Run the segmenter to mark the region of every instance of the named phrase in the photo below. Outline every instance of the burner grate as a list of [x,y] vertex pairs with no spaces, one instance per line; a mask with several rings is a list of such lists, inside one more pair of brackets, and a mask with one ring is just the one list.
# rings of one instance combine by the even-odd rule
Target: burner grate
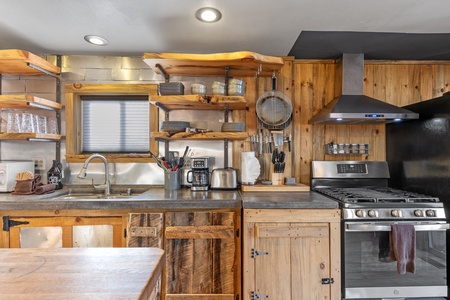
[[439,202],[438,198],[433,197],[417,193],[401,190],[390,188],[317,188],[313,190],[331,197],[337,200],[347,203],[389,203],[393,204],[408,203],[434,203]]

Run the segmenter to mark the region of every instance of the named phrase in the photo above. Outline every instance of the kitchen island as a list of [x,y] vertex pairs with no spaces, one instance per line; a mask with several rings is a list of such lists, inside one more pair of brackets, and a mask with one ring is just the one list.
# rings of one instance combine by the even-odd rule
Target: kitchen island
[[161,273],[165,261],[164,250],[153,248],[57,248],[51,249],[36,248],[32,249],[0,249],[0,261],[2,261],[2,268],[0,268],[0,287],[2,299],[86,299],[90,298],[101,299],[149,299]]
[[[111,247],[158,247],[166,250],[166,266],[162,271],[161,288],[162,299],[184,299],[190,297],[211,297],[218,296],[232,300],[241,294],[241,261],[249,252],[246,245],[241,250],[241,238],[247,234],[241,230],[241,220],[246,211],[257,211],[263,215],[269,212],[303,211],[305,214],[288,214],[298,222],[304,221],[306,215],[314,216],[314,220],[324,221],[321,214],[330,215],[329,211],[337,208],[337,203],[314,192],[243,192],[235,190],[212,190],[205,192],[193,192],[185,188],[169,192],[160,187],[151,187],[145,190],[138,190],[132,187],[132,195],[126,195],[126,190],[117,191],[113,188],[114,197],[110,199],[99,199],[91,196],[81,197],[83,190],[78,187],[69,187],[47,195],[16,195],[4,194],[0,195],[0,207],[3,223],[3,230],[0,235],[0,248],[19,248],[26,240],[26,231],[43,229],[53,227],[60,228],[60,242],[62,247],[76,247],[77,240],[75,232],[77,228],[106,226],[111,228]],[[245,293],[241,298],[249,299]]]

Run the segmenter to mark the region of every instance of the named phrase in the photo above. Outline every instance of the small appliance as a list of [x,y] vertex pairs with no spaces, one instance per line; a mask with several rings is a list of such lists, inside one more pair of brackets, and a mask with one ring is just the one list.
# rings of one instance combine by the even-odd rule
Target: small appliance
[[237,177],[236,170],[232,168],[222,168],[218,169],[214,169],[211,174],[211,189],[237,189],[238,185],[237,184]]
[[208,157],[194,157],[190,159],[191,166],[191,170],[187,173],[187,180],[191,185],[191,191],[205,191],[209,189],[210,179],[209,169],[208,162]]
[[34,173],[34,161],[22,161],[2,160],[0,163],[0,192],[10,192],[14,190],[15,185],[16,173],[28,171]]

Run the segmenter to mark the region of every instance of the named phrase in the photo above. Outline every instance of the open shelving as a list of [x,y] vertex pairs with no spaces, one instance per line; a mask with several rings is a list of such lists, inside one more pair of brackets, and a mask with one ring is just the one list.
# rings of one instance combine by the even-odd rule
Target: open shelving
[[[2,74],[13,75],[48,75],[57,79],[59,86],[61,68],[38,56],[27,51],[15,49],[8,49],[6,50],[0,50],[0,78]],[[57,118],[59,118],[59,112],[62,108],[59,99],[57,102],[30,95],[19,95],[15,94],[9,95],[2,95],[0,89],[0,109],[33,109],[53,110],[57,112]],[[23,133],[3,133],[0,133],[0,140],[17,140],[40,141],[54,141],[58,142],[61,138],[61,135],[57,134]]]

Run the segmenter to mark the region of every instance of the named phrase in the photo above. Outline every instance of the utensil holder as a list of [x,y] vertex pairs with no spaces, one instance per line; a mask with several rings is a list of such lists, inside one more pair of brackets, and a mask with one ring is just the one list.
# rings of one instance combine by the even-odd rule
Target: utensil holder
[[176,190],[181,188],[181,173],[178,169],[177,171],[165,171],[164,174],[164,186],[165,190]]

